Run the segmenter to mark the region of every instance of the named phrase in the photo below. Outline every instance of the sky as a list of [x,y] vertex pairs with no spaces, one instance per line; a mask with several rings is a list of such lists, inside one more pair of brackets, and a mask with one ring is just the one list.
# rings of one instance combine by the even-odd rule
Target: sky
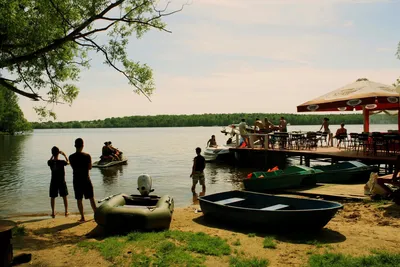
[[[400,60],[395,56],[400,38],[398,33],[400,0],[192,0],[183,10],[164,19],[171,33],[151,30],[140,39],[131,36],[128,51],[130,58],[148,64],[153,70],[156,88],[149,102],[144,96],[135,94],[125,78],[111,68],[102,64],[103,60],[100,54],[93,56],[90,70],[82,70],[80,81],[76,83],[80,89],[79,95],[72,105],[56,105],[57,121],[90,120],[139,115],[225,113],[296,113],[296,106],[364,77],[376,82],[392,85],[400,75]],[[38,104],[20,96],[20,105],[28,121],[37,121],[38,117],[32,107]],[[172,0],[168,10],[174,10],[187,1],[181,0]],[[160,5],[166,3],[161,0]]]

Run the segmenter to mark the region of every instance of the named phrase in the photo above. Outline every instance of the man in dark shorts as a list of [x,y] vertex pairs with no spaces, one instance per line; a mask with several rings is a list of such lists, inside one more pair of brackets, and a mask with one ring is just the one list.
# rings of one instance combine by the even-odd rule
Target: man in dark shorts
[[75,195],[75,199],[77,200],[77,204],[81,217],[80,222],[86,221],[85,220],[83,209],[83,205],[82,201],[83,197],[89,200],[94,213],[96,210],[96,204],[95,204],[93,188],[89,175],[89,171],[92,167],[91,157],[89,154],[82,152],[84,146],[84,142],[81,138],[75,139],[75,144],[76,152],[68,157],[73,171],[73,183]]
[[[67,199],[68,191],[65,179],[65,166],[69,164],[68,160],[64,152],[60,151],[58,147],[54,146],[51,150],[52,155],[50,159],[47,163],[51,170],[51,180],[50,184],[49,195],[51,199],[51,206],[52,212],[51,217],[55,218],[55,199],[59,194],[63,199],[65,210],[65,216],[68,216],[68,204]],[[59,160],[59,154],[62,154],[65,158],[65,160]]]
[[192,186],[191,190],[195,195],[195,188],[198,182],[202,185],[202,191],[204,194],[206,190],[204,173],[205,165],[205,158],[200,154],[201,152],[201,148],[197,146],[196,151],[197,156],[195,157],[193,161],[192,172],[190,176],[192,179]]

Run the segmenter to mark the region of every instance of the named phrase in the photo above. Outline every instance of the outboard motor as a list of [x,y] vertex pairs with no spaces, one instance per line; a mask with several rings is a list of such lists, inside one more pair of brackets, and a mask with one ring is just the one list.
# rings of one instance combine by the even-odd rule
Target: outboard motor
[[149,196],[150,193],[154,191],[155,190],[151,188],[152,186],[152,179],[150,175],[146,174],[143,174],[138,177],[138,188],[137,188],[142,196]]

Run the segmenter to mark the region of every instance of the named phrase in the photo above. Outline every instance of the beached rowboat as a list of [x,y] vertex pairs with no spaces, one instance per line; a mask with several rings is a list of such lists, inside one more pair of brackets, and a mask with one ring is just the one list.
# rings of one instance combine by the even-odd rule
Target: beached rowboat
[[361,183],[365,183],[369,180],[371,172],[378,172],[379,168],[376,166],[370,166],[357,161],[348,161],[329,165],[321,166],[317,166],[311,167],[317,171],[316,177],[317,183],[329,183],[342,184]]
[[344,208],[340,203],[328,201],[280,196],[244,191],[229,191],[198,197],[202,211],[206,217],[212,218],[218,221],[222,220],[227,223],[234,225],[238,225],[254,227],[260,226],[266,230],[271,231],[278,230],[293,231],[318,230],[322,228],[329,222],[339,209]]

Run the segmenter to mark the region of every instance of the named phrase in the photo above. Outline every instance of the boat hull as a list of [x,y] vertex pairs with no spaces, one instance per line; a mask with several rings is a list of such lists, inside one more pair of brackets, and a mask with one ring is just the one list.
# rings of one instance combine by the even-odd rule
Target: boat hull
[[234,158],[233,154],[232,154],[229,149],[232,147],[227,146],[224,146],[220,147],[215,147],[217,148],[212,147],[208,147],[204,149],[203,155],[205,158],[206,162],[210,162],[217,161],[226,162],[234,159]]
[[142,231],[162,230],[169,229],[174,208],[174,202],[172,197],[165,195],[161,197],[155,196],[144,197],[137,195],[118,194],[110,197],[96,210],[94,217],[97,224],[103,226],[107,232],[112,233],[128,232],[137,230]]
[[127,163],[127,159],[123,159],[119,161],[102,161],[102,160],[94,162],[92,165],[92,167],[97,168],[105,168],[120,165],[126,164]]
[[369,180],[371,172],[378,172],[379,168],[375,166],[370,166],[363,164],[359,162],[350,161],[348,162],[344,162],[331,165],[313,167],[313,169],[322,171],[316,174],[316,179],[318,183],[325,183],[346,184],[350,184],[365,183]]
[[[303,166],[292,166],[282,171],[280,170],[273,172],[257,172],[253,173],[253,177],[249,179],[244,179],[243,183],[245,190],[249,191],[258,192],[263,192],[271,190],[283,189],[296,188],[306,186],[311,186],[316,185],[316,171],[310,168]],[[262,175],[266,177],[258,178]]]
[[[344,207],[339,203],[320,200],[293,198],[243,191],[229,191],[211,195],[199,197],[200,205],[205,217],[219,221],[223,221],[232,225],[258,227],[267,231],[278,231],[282,230],[287,231],[313,231],[322,229],[333,217],[339,209]],[[280,205],[288,207],[278,210],[264,210],[262,209]],[[216,203],[235,198],[243,200],[227,204]]]

